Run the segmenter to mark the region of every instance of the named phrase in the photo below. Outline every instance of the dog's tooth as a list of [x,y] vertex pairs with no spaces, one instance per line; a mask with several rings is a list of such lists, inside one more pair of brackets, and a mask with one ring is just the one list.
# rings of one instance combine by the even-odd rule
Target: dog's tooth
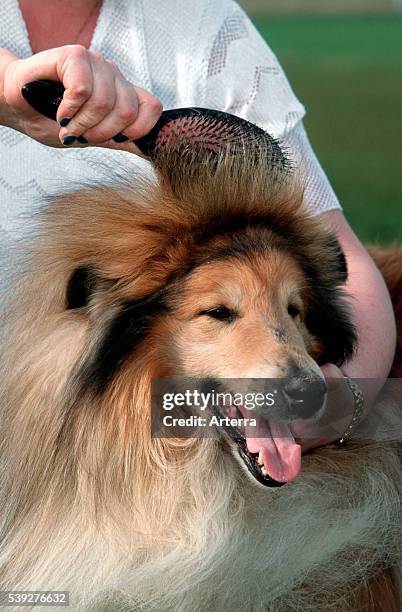
[[264,465],[262,452],[260,450],[257,461],[260,466],[263,466]]
[[264,476],[267,476],[267,471],[266,473],[265,467],[261,467],[261,471]]

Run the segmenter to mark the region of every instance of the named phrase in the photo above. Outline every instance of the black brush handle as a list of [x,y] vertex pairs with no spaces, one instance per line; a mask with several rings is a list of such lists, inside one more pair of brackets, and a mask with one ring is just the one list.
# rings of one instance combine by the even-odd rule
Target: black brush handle
[[[36,80],[23,85],[21,92],[24,98],[36,111],[50,119],[56,121],[57,110],[62,100],[65,89],[60,82],[49,80]],[[177,111],[164,111],[157,123],[148,134],[141,138],[133,141],[143,154],[151,157],[155,149],[157,137],[160,131],[172,118],[176,118]]]
[[48,80],[37,80],[23,85],[21,91],[23,97],[34,109],[43,115],[55,121],[58,108],[63,98],[65,89],[61,83],[59,82]]

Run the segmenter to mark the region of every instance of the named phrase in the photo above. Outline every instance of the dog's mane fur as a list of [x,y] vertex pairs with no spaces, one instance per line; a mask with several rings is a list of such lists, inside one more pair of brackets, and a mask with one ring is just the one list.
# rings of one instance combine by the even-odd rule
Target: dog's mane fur
[[[353,350],[354,335],[340,289],[346,278],[345,261],[332,233],[302,209],[303,190],[284,175],[276,176],[254,155],[227,155],[212,163],[197,164],[188,150],[178,159],[177,152],[166,152],[158,157],[159,184],[129,180],[116,186],[93,186],[58,197],[42,215],[34,248],[25,271],[13,287],[1,363],[0,486],[0,588],[71,590],[72,604],[92,609],[145,610],[300,610],[351,609],[365,601],[363,609],[397,611],[391,578],[371,591],[367,586],[384,567],[400,563],[400,460],[393,444],[350,445],[344,450],[325,448],[306,458],[301,478],[279,491],[261,489],[247,479],[226,448],[216,440],[150,439],[149,393],[156,359],[154,344],[145,337],[135,356],[136,374],[133,379],[123,367],[111,384],[99,394],[81,393],[75,375],[99,344],[110,317],[129,301],[149,299],[192,268],[228,246],[234,253],[253,244],[255,250],[265,248],[269,235],[273,247],[293,252],[311,283],[311,327],[323,342],[322,361],[334,355],[339,363]],[[84,294],[66,296],[66,289],[77,270],[84,270]],[[88,302],[85,286],[92,296],[87,311],[73,306]],[[65,310],[69,298],[73,309]]]

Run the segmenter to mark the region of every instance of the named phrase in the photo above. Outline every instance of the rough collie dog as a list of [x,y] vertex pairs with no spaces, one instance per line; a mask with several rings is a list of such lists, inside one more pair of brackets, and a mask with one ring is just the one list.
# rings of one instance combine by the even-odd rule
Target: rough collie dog
[[[319,363],[341,363],[354,351],[355,335],[342,287],[347,277],[345,259],[332,232],[303,209],[303,193],[286,171],[269,168],[264,157],[246,151],[195,160],[190,152],[171,148],[158,156],[159,182],[121,181],[118,186],[89,186],[62,196],[45,208],[27,266],[13,287],[4,333],[1,372],[1,464],[0,503],[1,525],[0,582],[2,590],[70,590],[70,605],[78,610],[212,611],[399,610],[401,465],[397,441],[350,441],[344,448],[325,447],[303,456],[301,475],[296,478],[299,446],[289,436],[287,446],[276,439],[280,466],[275,466],[269,448],[256,448],[245,438],[151,438],[150,394],[152,379],[173,376],[228,378],[311,377],[322,386]],[[402,318],[401,250],[380,253],[378,259],[393,295],[400,325]],[[297,386],[277,410],[276,419],[289,423],[298,418]],[[384,407],[384,419],[396,430],[399,410],[390,400]],[[294,482],[273,489],[271,480]],[[400,360],[392,375],[402,375]],[[303,419],[314,418],[316,406]]]

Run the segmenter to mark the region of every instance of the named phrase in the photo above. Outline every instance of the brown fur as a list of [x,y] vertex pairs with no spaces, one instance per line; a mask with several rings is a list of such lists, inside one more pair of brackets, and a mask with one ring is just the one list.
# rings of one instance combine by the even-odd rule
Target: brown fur
[[[64,195],[47,208],[29,265],[13,289],[0,382],[3,417],[0,430],[2,444],[0,505],[2,509],[0,571],[1,588],[71,589],[75,609],[186,610],[228,609],[283,610],[332,609],[342,601],[342,610],[398,610],[398,590],[390,572],[398,573],[400,460],[394,443],[352,444],[344,450],[321,449],[305,458],[304,472],[297,482],[275,494],[248,479],[227,445],[215,440],[150,439],[150,379],[174,374],[243,377],[283,376],[291,362],[318,371],[317,364],[331,357],[339,363],[352,351],[353,331],[341,289],[346,277],[338,243],[318,218],[312,218],[302,209],[302,190],[290,181],[270,174],[259,159],[237,156],[199,165],[188,151],[186,156],[161,155],[159,162],[160,187],[145,182],[140,186],[95,187]],[[396,251],[376,256],[393,294],[398,318],[402,291]],[[292,553],[301,563],[283,584],[275,579],[275,568],[269,565],[288,537],[288,544],[275,566],[285,568]],[[200,312],[223,305],[235,311],[239,318],[232,330]],[[345,526],[344,541],[330,540],[329,514],[334,524]],[[318,532],[324,557],[307,552],[309,542]],[[289,511],[299,512],[305,535],[300,538],[292,521]],[[126,337],[132,313],[137,317],[130,337]],[[390,406],[388,418],[401,418]],[[289,317],[289,304],[297,309],[297,315]],[[142,333],[136,344],[131,336]],[[250,566],[254,552],[257,567]]]

